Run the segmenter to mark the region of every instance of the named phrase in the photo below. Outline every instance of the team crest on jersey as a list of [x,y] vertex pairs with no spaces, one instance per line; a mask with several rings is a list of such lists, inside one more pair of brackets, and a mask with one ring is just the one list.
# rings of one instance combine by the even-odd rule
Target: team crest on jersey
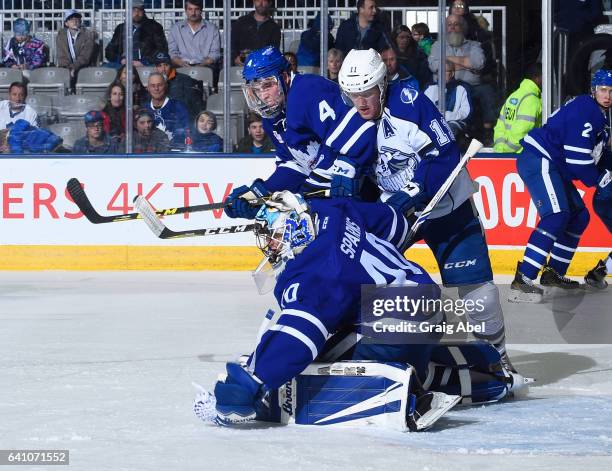
[[410,87],[406,87],[402,89],[400,96],[401,101],[406,104],[413,104],[416,99],[418,95],[418,91]]
[[395,130],[391,124],[388,120],[383,118],[382,122],[382,126],[385,139],[390,138],[390,137],[395,135]]

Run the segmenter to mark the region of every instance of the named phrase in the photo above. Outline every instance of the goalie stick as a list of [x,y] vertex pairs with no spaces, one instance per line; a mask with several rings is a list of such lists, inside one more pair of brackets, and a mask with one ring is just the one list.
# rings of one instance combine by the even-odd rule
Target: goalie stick
[[406,239],[408,241],[412,240],[419,229],[429,218],[434,208],[447,193],[455,180],[471,158],[483,147],[482,143],[473,138],[470,144],[464,155],[445,181],[420,214],[412,226]]

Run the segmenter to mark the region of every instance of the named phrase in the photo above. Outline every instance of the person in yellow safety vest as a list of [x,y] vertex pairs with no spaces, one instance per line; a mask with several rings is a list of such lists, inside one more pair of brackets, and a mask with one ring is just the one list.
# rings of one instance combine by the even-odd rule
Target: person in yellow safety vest
[[541,92],[542,82],[541,63],[530,65],[518,89],[509,96],[501,110],[497,123],[494,129],[494,151],[501,153],[518,153],[522,151],[522,146],[518,143],[530,130],[542,126],[542,109]]

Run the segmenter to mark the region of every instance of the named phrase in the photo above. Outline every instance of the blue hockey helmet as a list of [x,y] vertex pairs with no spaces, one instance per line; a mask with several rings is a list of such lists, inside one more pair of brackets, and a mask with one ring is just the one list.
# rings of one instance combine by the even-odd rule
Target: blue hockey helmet
[[598,86],[608,86],[612,87],[612,70],[603,68],[596,71],[592,78],[591,82],[591,86],[594,90]]
[[261,208],[255,218],[255,226],[254,231],[256,236],[258,248],[262,251],[272,266],[276,269],[300,252],[315,239],[315,232],[312,218],[309,212],[309,208],[302,196],[288,191],[276,192]]
[[283,74],[289,72],[290,65],[278,48],[271,46],[252,51],[246,59],[243,71],[243,77],[246,83],[242,87],[249,108],[259,114],[264,118],[273,118],[281,112],[284,106],[287,89]]

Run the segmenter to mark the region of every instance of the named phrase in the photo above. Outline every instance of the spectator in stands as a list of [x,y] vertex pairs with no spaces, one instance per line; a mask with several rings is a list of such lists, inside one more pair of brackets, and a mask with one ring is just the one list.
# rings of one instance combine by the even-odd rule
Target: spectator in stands
[[170,55],[164,52],[158,52],[155,56],[154,61],[157,72],[163,74],[167,81],[168,88],[167,93],[168,97],[181,101],[187,108],[191,119],[194,118],[204,106],[203,97],[203,83],[193,79],[187,75],[178,72],[172,63]]
[[142,108],[135,113],[134,122],[135,132],[133,136],[133,153],[162,153],[170,151],[170,142],[166,133],[156,128],[154,122],[155,118],[152,112],[146,108]]
[[272,0],[253,0],[254,11],[241,17],[232,24],[231,31],[231,52],[234,65],[242,66],[246,57],[250,51],[262,48],[269,45],[279,48],[281,39],[281,26],[272,19]]
[[385,26],[377,17],[378,10],[375,0],[357,0],[357,13],[352,14],[350,18],[342,22],[339,27],[336,36],[335,47],[343,51],[345,55],[352,49],[367,49],[372,48],[379,52],[385,47],[389,47],[392,43],[390,39]]
[[510,95],[501,109],[497,123],[494,130],[494,151],[502,153],[518,153],[523,151],[519,141],[532,129],[542,126],[542,102],[541,98],[542,78],[541,64],[537,63],[529,67],[518,89]]
[[57,66],[69,69],[71,78],[70,88],[74,91],[77,80],[78,71],[82,68],[92,65],[95,60],[94,53],[96,40],[94,33],[86,28],[82,27],[82,16],[77,10],[72,9],[65,11],[64,18],[64,28],[58,31],[56,38]]
[[40,128],[33,126],[26,120],[20,119],[13,123],[9,123],[7,129],[0,131],[0,152],[5,153],[21,154],[28,153],[37,153],[35,154],[54,152],[62,143],[62,138],[45,129]]
[[[139,67],[145,65],[151,65],[154,54],[159,51],[168,51],[168,47],[162,26],[157,22],[147,17],[145,11],[144,0],[134,0],[132,9],[133,31],[133,62],[134,66]],[[106,57],[110,65],[117,68],[126,63],[124,49],[124,35],[125,23],[121,23],[115,29],[112,39],[105,49]]]
[[294,73],[294,74],[298,73],[298,59],[296,55],[292,52],[285,52],[283,55],[288,62],[290,66],[290,72]]
[[327,60],[327,68],[328,70],[327,74],[327,78],[337,83],[338,83],[338,76],[344,57],[344,53],[340,50],[336,48],[333,48],[328,51]]
[[412,37],[417,43],[419,48],[424,52],[426,56],[430,55],[432,45],[434,41],[430,34],[429,28],[426,23],[417,23],[412,26],[411,32]]
[[178,67],[193,66],[206,66],[211,67],[217,63],[221,57],[220,36],[218,28],[212,23],[203,19],[202,14],[202,0],[186,0],[185,5],[186,20],[175,23],[168,34],[168,48],[173,64]]
[[5,67],[15,68],[23,70],[32,70],[44,66],[47,61],[45,46],[44,42],[30,35],[30,23],[22,17],[13,21],[13,31],[14,35],[7,43],[4,51],[3,62]]
[[194,125],[194,129],[192,133],[192,150],[199,152],[223,152],[223,140],[219,135],[214,132],[217,127],[217,120],[215,115],[209,111],[201,111],[196,118]]
[[29,105],[25,103],[27,95],[27,87],[21,82],[13,82],[9,87],[8,96],[8,100],[4,100],[0,101],[0,130],[7,128],[8,124],[21,119],[26,121],[33,126],[38,126],[38,116],[36,111]]
[[[142,83],[139,75],[137,70],[134,66],[132,75],[133,81],[132,91],[133,93],[133,102],[134,110],[135,112],[137,107],[141,107],[149,98],[148,92],[145,87]],[[117,73],[117,77],[115,81],[121,83],[126,90],[127,75],[126,66],[122,65],[119,69]]]
[[86,128],[86,135],[75,142],[72,151],[73,154],[116,154],[122,151],[121,141],[111,138],[105,130],[105,121],[108,122],[108,118],[103,111],[90,111],[83,116]]
[[107,91],[106,104],[102,111],[109,117],[109,125],[107,132],[111,138],[123,140],[125,133],[126,120],[125,109],[125,87],[119,82],[114,82],[109,87]]
[[426,54],[419,48],[417,43],[413,38],[410,29],[405,25],[400,25],[394,29],[392,36],[393,42],[396,47],[397,60],[399,64],[406,72],[415,77],[419,84],[419,88],[424,90],[427,85],[432,81],[432,74],[429,68]]
[[[490,83],[482,83],[479,73],[484,68],[485,58],[480,43],[465,38],[464,30],[468,26],[463,16],[453,15],[446,17],[446,26],[447,30],[446,59],[454,64],[456,79],[466,83],[471,87],[471,96],[480,106],[480,116],[476,116],[482,121],[483,130],[480,138],[486,146],[493,146],[493,127],[497,117],[497,109],[495,91]],[[436,42],[433,46],[429,59],[429,64],[432,72],[437,73],[440,63],[440,52]]]
[[[446,67],[445,117],[460,147],[465,150],[469,144],[466,133],[472,112],[472,106],[470,96],[467,88],[455,79],[455,65],[447,60]],[[425,89],[425,94],[437,107],[439,99],[439,88],[438,83],[433,83]]]
[[189,116],[187,108],[181,101],[168,97],[167,92],[167,81],[163,74],[154,71],[149,77],[148,82],[148,89],[151,99],[147,102],[145,107],[153,112],[155,125],[160,130],[165,132],[170,140],[174,148],[181,149],[185,147],[185,141],[189,127]]
[[238,144],[235,148],[235,152],[242,153],[251,153],[256,154],[267,153],[271,153],[275,152],[274,146],[269,138],[265,133],[261,116],[254,112],[250,112],[247,118],[248,128],[247,127],[248,134]]
[[418,80],[413,76],[404,68],[399,65],[396,52],[391,46],[382,50],[381,57],[387,68],[387,80],[389,84],[403,79],[405,83],[418,90],[420,89]]
[[[308,29],[301,33],[299,47],[297,53],[297,61],[303,66],[311,66],[320,67],[321,29],[321,16],[319,12],[316,17],[310,22]],[[330,14],[328,17],[328,50],[334,47],[334,38],[331,32],[334,24]]]

